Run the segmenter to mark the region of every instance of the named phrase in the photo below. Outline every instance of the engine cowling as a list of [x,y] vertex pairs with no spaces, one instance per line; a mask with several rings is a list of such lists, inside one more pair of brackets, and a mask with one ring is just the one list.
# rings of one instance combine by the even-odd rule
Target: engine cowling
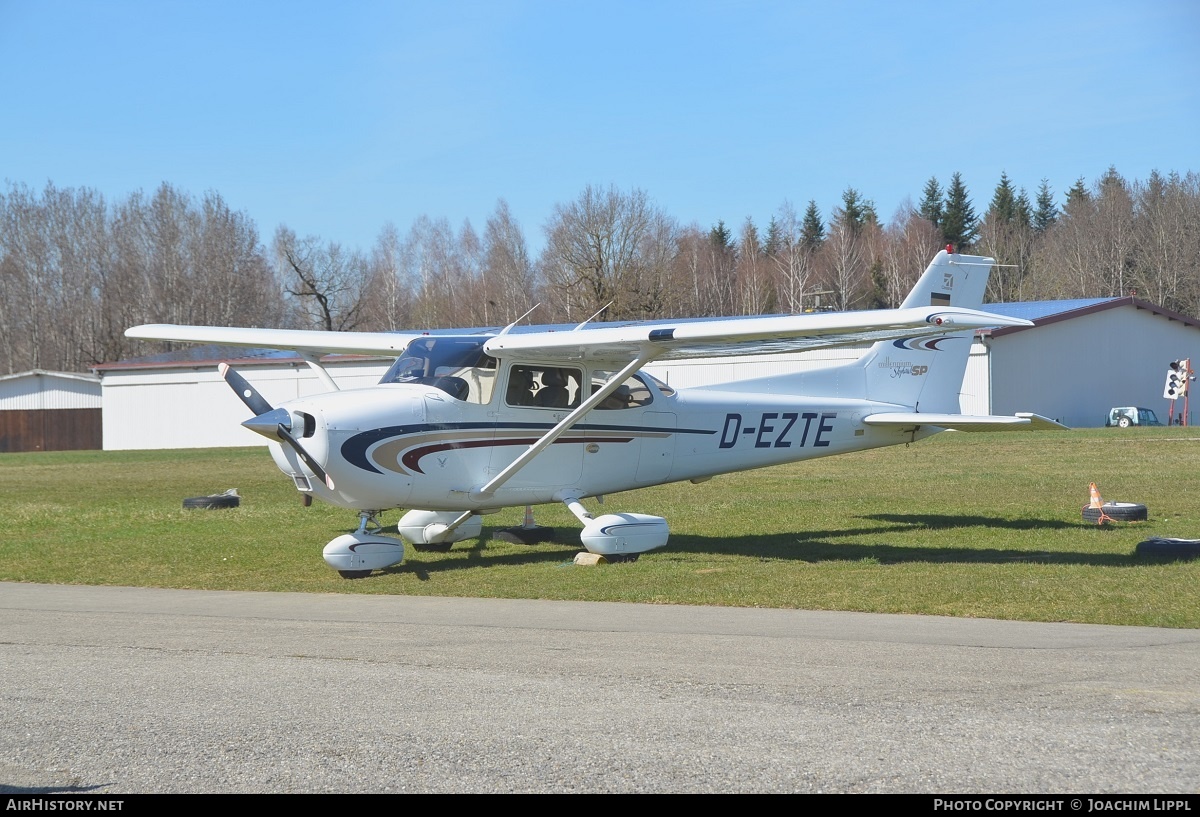
[[667,522],[663,517],[634,513],[605,514],[586,523],[580,538],[589,552],[607,556],[640,553],[662,547],[668,542],[669,530]]

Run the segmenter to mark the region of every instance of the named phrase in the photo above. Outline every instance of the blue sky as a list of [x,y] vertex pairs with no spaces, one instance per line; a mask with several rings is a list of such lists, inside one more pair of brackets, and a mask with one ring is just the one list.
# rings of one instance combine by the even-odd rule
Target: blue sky
[[367,251],[388,221],[404,232],[422,215],[481,230],[504,197],[536,253],[555,205],[570,202],[589,184],[639,190],[682,224],[739,226],[749,216],[762,228],[786,200],[800,210],[812,198],[827,218],[848,185],[873,201],[885,221],[933,175],[944,185],[959,170],[980,213],[1003,171],[1032,197],[1044,177],[1059,199],[1079,176],[1091,183],[1111,165],[1129,179],[1144,179],[1152,171],[1200,171],[1200,4],[1193,0],[1054,2],[774,2],[503,0],[492,2],[225,2],[0,0],[0,179],[32,186],[91,187],[113,200],[168,182],[197,197],[210,189],[255,220],[265,243],[279,225]]

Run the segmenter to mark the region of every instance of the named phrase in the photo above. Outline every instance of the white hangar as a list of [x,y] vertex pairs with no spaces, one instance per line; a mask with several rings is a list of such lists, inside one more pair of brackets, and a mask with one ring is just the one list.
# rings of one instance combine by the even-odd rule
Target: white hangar
[[[201,346],[176,352],[94,367],[103,389],[104,450],[265,446],[264,438],[240,426],[250,415],[217,370],[218,363],[227,362],[240,372],[273,404],[328,390],[308,365],[295,353],[228,347]],[[330,356],[322,359],[322,365],[342,390],[376,384],[394,360],[356,356]]]
[[[976,334],[960,398],[964,414],[1009,414],[1029,410],[1076,428],[1101,426],[1110,406],[1152,407],[1165,422],[1169,402],[1162,397],[1169,362],[1188,357],[1200,364],[1200,321],[1168,311],[1132,297],[1112,298],[983,305],[985,310],[1032,320],[1035,326],[1002,329]],[[216,370],[222,360],[239,370],[273,404],[326,390],[313,371],[294,353],[233,348],[197,347],[174,353],[95,367],[103,390],[103,437],[105,450],[247,446],[265,444],[262,437],[241,427],[248,412]],[[679,361],[648,365],[645,371],[677,388],[826,366],[857,357],[862,349],[837,349],[811,353]],[[321,361],[342,390],[376,384],[393,359],[331,355]]]
[[[963,410],[979,405],[989,407],[988,413],[1009,414],[1019,411],[1033,411],[1073,427],[1103,427],[1109,408],[1119,406],[1151,407],[1165,423],[1171,402],[1163,394],[1170,362],[1190,358],[1195,369],[1200,363],[1200,321],[1131,297],[984,305],[984,310],[1034,321],[1035,326],[998,329],[979,335],[983,364],[974,353],[964,383]],[[1177,420],[1182,414],[1185,400],[1172,407]],[[1188,426],[1192,424],[1196,411],[1189,411]]]

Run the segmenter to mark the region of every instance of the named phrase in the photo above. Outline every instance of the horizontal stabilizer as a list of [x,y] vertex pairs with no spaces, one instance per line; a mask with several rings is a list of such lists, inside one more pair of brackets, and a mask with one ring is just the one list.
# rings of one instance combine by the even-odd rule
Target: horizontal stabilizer
[[1018,413],[1013,416],[979,416],[943,413],[899,412],[891,412],[868,415],[861,420],[865,425],[879,427],[912,428],[918,426],[935,426],[939,428],[962,431],[1023,431],[1046,430],[1070,430],[1065,426],[1048,418],[1033,413]]

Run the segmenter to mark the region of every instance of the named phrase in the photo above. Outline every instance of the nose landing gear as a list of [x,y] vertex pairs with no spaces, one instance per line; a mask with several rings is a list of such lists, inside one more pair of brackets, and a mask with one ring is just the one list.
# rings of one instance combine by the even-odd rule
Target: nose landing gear
[[323,550],[324,560],[344,578],[351,579],[364,578],[374,571],[404,561],[404,543],[399,539],[376,534],[381,528],[376,518],[378,511],[360,511],[360,523],[357,531],[337,537],[328,543]]

